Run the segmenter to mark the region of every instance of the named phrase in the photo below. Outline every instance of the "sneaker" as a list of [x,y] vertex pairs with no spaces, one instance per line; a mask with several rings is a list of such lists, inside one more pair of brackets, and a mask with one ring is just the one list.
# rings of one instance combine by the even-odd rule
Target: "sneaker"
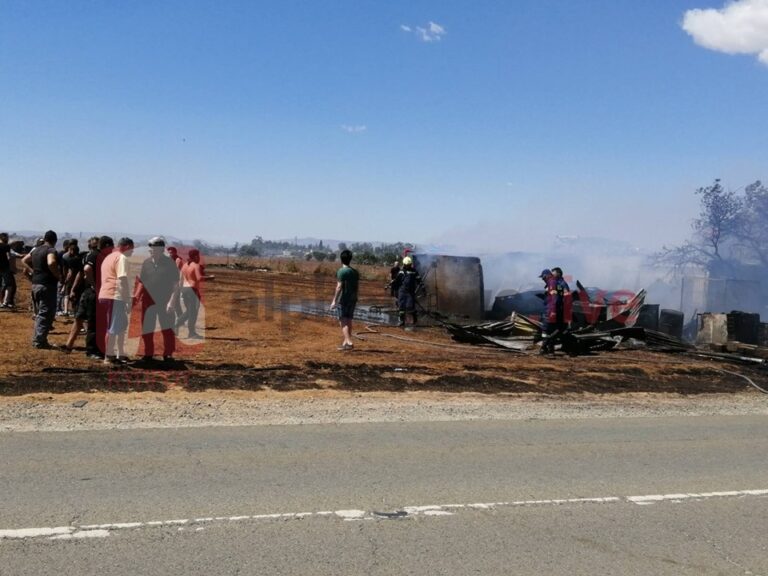
[[94,353],[88,353],[86,356],[88,359],[101,361],[105,359],[102,355]]
[[163,356],[163,362],[165,362],[170,363],[175,362],[175,359],[171,356]]
[[347,344],[345,343],[337,347],[337,350],[342,351],[346,351],[353,350],[354,346],[351,344]]
[[53,349],[53,347],[50,343],[46,342],[41,343],[37,342],[33,342],[33,348],[38,349]]
[[204,339],[204,337],[199,334],[195,333],[192,333],[187,336],[188,339]]

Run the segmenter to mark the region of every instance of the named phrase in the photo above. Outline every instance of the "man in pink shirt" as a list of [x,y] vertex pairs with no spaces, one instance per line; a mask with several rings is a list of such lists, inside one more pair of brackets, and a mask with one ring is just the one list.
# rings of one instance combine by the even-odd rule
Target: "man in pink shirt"
[[[121,238],[118,243],[118,247],[113,252],[106,256],[101,264],[101,283],[98,295],[98,305],[106,311],[106,342],[104,364],[111,364],[125,363],[127,359],[124,352],[125,335],[128,325],[128,310],[131,303],[131,293],[128,276],[129,267],[128,260],[132,253],[134,248],[133,240],[129,238]],[[117,354],[115,354],[115,344],[117,344]]]

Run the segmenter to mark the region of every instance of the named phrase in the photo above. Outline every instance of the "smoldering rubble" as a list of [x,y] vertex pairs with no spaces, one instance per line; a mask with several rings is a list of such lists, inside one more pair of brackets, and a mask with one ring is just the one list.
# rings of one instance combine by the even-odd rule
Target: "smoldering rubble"
[[[695,320],[696,325],[684,327],[682,313],[672,310],[659,310],[658,306],[645,303],[646,293],[643,289],[630,298],[595,302],[581,283],[577,283],[578,297],[574,301],[574,321],[571,328],[551,336],[557,340],[557,350],[570,356],[576,356],[625,349],[645,349],[656,352],[693,355],[743,363],[764,365],[768,359],[768,350],[765,346],[765,324],[759,323],[759,315],[735,311],[728,314],[698,314]],[[454,340],[461,343],[499,347],[523,354],[535,352],[543,338],[543,325],[535,316],[514,311],[504,320],[467,324],[448,322],[443,323]],[[698,338],[695,343],[683,339],[683,332],[696,331]]]

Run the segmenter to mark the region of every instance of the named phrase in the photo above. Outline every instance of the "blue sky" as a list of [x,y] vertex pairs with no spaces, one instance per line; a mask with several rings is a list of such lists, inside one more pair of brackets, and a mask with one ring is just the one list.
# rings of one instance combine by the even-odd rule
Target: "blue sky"
[[542,0],[406,2],[398,0],[154,2],[0,1],[0,228],[155,233],[220,242],[301,236],[341,239],[453,244],[474,251],[527,250],[549,245],[555,235],[604,236],[650,248],[683,240],[698,209],[694,189],[720,178],[731,189],[768,176],[768,0],[742,0],[731,5],[705,0],[590,1]]

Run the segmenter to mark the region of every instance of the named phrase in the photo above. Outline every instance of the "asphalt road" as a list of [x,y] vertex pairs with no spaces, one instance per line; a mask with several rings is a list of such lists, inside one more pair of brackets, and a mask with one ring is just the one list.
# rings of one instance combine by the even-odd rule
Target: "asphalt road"
[[52,433],[0,433],[0,576],[60,574],[84,575],[135,574],[420,574],[764,574],[768,575],[768,416],[633,418],[622,419],[273,426]]

